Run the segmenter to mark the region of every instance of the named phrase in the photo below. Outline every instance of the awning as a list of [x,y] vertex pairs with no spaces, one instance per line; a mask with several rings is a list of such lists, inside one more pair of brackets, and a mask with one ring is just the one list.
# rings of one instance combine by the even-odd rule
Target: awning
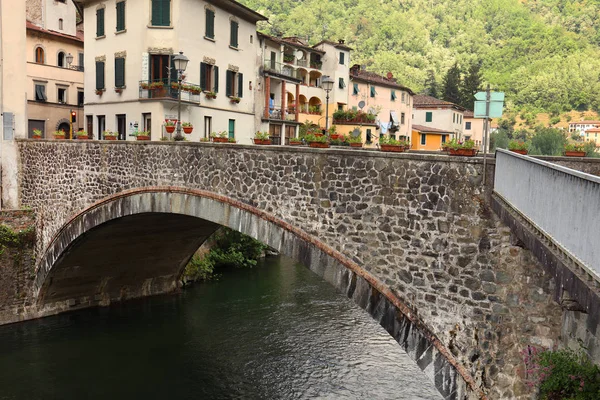
[[390,119],[392,122],[392,126],[399,126],[399,121],[397,115],[395,111],[390,111]]

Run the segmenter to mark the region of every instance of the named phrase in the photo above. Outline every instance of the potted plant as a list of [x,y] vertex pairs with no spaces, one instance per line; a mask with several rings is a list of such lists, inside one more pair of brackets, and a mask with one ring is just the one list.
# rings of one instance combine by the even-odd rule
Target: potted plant
[[116,140],[119,132],[105,131],[104,130],[103,135],[104,140]]
[[475,144],[473,140],[468,140],[464,142],[458,142],[455,138],[448,143],[449,155],[462,156],[471,157],[477,155],[477,149],[473,148]]
[[308,141],[309,147],[318,148],[328,148],[330,147],[326,137],[322,136],[324,135],[317,136],[313,134],[309,134],[311,135],[307,135],[306,139],[307,143]]
[[350,147],[361,148],[363,147],[362,138],[361,134],[357,136],[350,136],[348,140]]
[[565,145],[565,150],[564,155],[568,157],[586,157],[585,144],[579,143],[568,143],[566,144]]
[[289,139],[289,144],[293,146],[303,145],[302,144],[302,139],[300,138],[293,137]]
[[223,131],[218,133],[216,132],[212,132],[210,136],[211,136],[213,142],[220,143],[227,143],[228,141],[228,133],[227,131]]
[[511,151],[519,154],[526,155],[528,154],[528,144],[523,141],[517,140],[512,140],[509,142],[508,149]]
[[191,134],[193,130],[193,124],[188,122],[183,122],[182,124],[182,128],[185,134]]
[[209,92],[205,92],[205,97],[208,99],[216,99],[217,95],[217,93],[213,91],[207,91]]
[[140,83],[140,87],[141,89],[145,89],[145,90],[149,89],[150,85],[149,83],[144,81]]
[[199,95],[201,91],[201,88],[198,86],[190,85],[190,87],[189,92],[193,95]]
[[66,134],[64,130],[59,130],[61,131],[54,131],[53,134],[54,138],[57,139],[65,139]]
[[149,89],[153,92],[153,97],[163,97],[165,94],[164,83],[161,81],[155,81],[157,82],[153,82],[149,85]]
[[379,146],[382,152],[403,152],[408,145],[408,143],[404,141],[400,140],[396,140],[395,138],[388,135],[386,135],[379,138]]
[[335,140],[339,138],[340,136],[337,132],[337,130],[336,125],[332,125],[329,129],[328,131],[330,139]]
[[101,96],[103,94],[104,90],[105,89],[96,89],[95,92],[96,95]]
[[150,139],[150,132],[148,131],[137,131],[132,134],[132,135],[136,137],[136,140],[140,141],[142,140],[149,141]]
[[210,140],[210,138],[202,137],[204,138],[200,138],[200,142],[209,142]]
[[82,130],[83,131],[77,131],[75,134],[76,138],[79,140],[88,140],[89,138],[88,134],[86,131]]
[[236,138],[228,138],[227,141],[227,143],[236,143],[238,142],[234,139]]
[[115,91],[118,94],[122,94],[123,90],[123,88],[121,87],[117,87],[116,86]]
[[295,56],[292,54],[284,54],[283,59],[285,63],[293,63],[295,59]]
[[42,131],[38,129],[34,129],[32,134],[32,138],[35,139],[41,139],[42,137]]
[[259,145],[270,145],[273,143],[272,142],[269,138],[269,133],[267,132],[263,132],[257,131],[259,132],[256,132],[253,140],[254,144]]
[[165,123],[165,129],[167,132],[168,133],[172,134],[175,130],[175,124],[174,122],[170,120],[166,120]]
[[234,97],[230,97],[230,101],[232,104],[236,104],[240,103],[241,99],[238,97],[232,96]]

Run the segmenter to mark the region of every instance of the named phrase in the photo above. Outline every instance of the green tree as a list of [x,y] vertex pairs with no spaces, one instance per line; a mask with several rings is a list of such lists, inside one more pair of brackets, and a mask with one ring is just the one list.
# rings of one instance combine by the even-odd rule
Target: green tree
[[537,127],[531,141],[530,153],[534,155],[546,155],[557,156],[562,154],[564,150],[564,146],[566,142],[566,138],[561,130],[553,128],[541,127]]
[[460,89],[460,94],[461,100],[459,104],[464,107],[470,110],[474,110],[474,96],[477,92],[481,90],[482,85],[481,62],[477,62],[472,64],[471,64],[467,71],[464,75],[462,85]]
[[430,96],[437,98],[438,98],[439,95],[438,90],[438,84],[436,80],[435,73],[435,72],[431,69],[427,71],[427,77],[424,85],[425,87],[424,91],[423,93]]
[[446,76],[444,77],[442,99],[456,104],[460,104],[461,100],[460,81],[461,76],[461,72],[459,67],[456,62],[447,72]]

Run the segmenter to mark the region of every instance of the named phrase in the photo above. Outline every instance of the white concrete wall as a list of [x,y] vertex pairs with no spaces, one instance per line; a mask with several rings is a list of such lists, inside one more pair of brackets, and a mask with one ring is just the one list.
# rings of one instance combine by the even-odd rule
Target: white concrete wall
[[[44,5],[45,10],[44,15],[44,23],[43,27],[46,29],[74,36],[76,35],[76,8],[72,1],[73,0],[68,0],[64,3],[53,0],[43,0],[45,4]],[[63,29],[60,29],[59,24],[59,19],[63,19]]]
[[519,211],[556,242],[585,265],[600,279],[600,212],[600,178],[595,176],[505,150],[497,150],[495,172],[494,191],[513,207]]
[[[463,126],[464,118],[463,113],[454,109],[442,108],[439,109],[413,108],[414,117],[412,123],[416,125],[420,125],[454,132],[455,136],[461,140],[464,135]],[[432,112],[432,122],[426,122],[426,112]],[[453,115],[463,116],[462,123],[459,117],[453,120]]]

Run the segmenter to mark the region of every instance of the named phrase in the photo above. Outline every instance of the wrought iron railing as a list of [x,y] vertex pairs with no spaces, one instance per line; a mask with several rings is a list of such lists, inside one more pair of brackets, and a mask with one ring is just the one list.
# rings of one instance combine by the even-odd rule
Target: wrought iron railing
[[270,106],[269,111],[269,118],[272,119],[290,121],[296,121],[295,114],[295,107],[287,107],[283,109],[279,106],[273,105],[275,106]]
[[266,59],[264,63],[264,69],[266,70],[295,79],[301,80],[301,77],[299,71],[295,70],[293,66],[289,64],[277,62],[278,61]]
[[[169,83],[167,79],[159,79],[155,80],[145,80],[139,82],[139,98],[142,99],[165,98],[170,99],[178,99],[179,84],[173,81]],[[181,97],[182,101],[196,102],[200,102],[200,95],[202,91],[200,87],[196,84],[188,82],[181,82]]]

